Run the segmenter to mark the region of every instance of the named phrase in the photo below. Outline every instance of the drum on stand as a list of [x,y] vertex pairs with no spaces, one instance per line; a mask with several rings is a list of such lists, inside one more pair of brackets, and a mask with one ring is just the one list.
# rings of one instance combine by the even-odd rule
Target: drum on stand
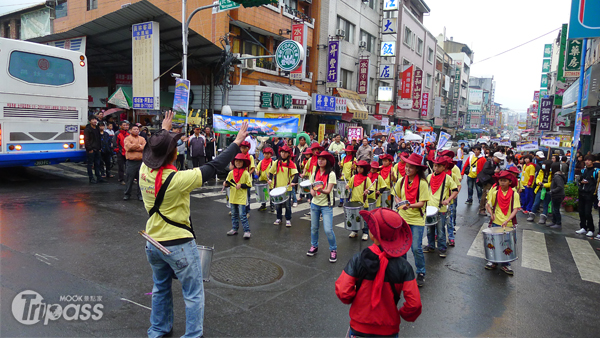
[[482,232],[484,244],[484,249],[486,260],[495,263],[507,263],[518,259],[516,249],[517,251],[516,238],[516,230],[513,228],[492,227],[483,230]]
[[381,202],[382,207],[391,209],[393,205],[393,197],[391,194],[391,190],[389,189],[387,189],[383,191],[381,195]]
[[344,211],[346,220],[344,226],[346,230],[353,231],[358,231],[363,228],[362,223],[362,218],[359,213],[364,207],[363,203],[359,202],[348,202],[344,204]]
[[269,197],[268,184],[265,182],[256,182],[255,185],[257,200],[257,202],[260,202],[261,204],[266,203]]
[[300,193],[305,194],[310,194],[311,187],[311,183],[310,180],[304,180],[299,184],[300,186]]
[[336,184],[336,189],[337,197],[340,199],[347,199],[349,195],[348,190],[344,187],[346,186],[346,182],[342,180],[338,180]]
[[433,206],[427,206],[426,211],[426,215],[425,226],[435,226],[439,223],[440,219],[440,214],[439,216],[438,208]]
[[214,246],[212,247],[197,245],[197,249],[199,250],[201,269],[202,278],[204,282],[210,282],[210,273],[212,258],[214,251]]
[[368,198],[368,210],[370,211],[376,209],[377,200],[376,199]]
[[287,187],[279,187],[271,190],[270,193],[271,200],[273,201],[273,204],[281,204],[285,203],[288,199],[289,197],[287,193]]

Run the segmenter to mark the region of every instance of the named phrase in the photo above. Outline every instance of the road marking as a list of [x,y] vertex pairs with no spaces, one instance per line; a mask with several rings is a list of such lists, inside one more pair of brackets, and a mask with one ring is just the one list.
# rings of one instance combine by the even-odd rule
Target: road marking
[[551,269],[547,247],[544,233],[528,230],[523,230],[522,241],[522,253],[521,266],[524,267],[547,272],[552,273]]
[[151,310],[152,310],[151,308],[146,306],[130,300],[124,298],[120,298],[120,300],[122,300],[139,306],[146,309]]
[[574,238],[566,237],[571,253],[581,276],[582,280],[596,283],[600,283],[600,261],[594,249],[591,245],[588,240],[583,240]]
[[485,259],[484,247],[483,240],[483,236],[482,232],[484,229],[488,227],[488,223],[484,223],[480,229],[477,235],[467,253],[468,257],[469,256],[477,257]]
[[51,264],[49,261],[49,259],[59,260],[54,256],[52,256],[44,254],[39,254],[35,253],[34,256],[40,261],[48,265],[52,265]]

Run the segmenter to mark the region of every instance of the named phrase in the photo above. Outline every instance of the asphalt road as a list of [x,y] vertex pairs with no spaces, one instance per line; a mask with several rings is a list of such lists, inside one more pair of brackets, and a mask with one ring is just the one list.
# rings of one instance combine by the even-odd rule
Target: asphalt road
[[[143,229],[147,215],[140,201],[122,201],[123,187],[115,183],[88,185],[84,167],[77,164],[64,164],[50,167],[0,169],[0,337],[76,337],[87,336],[143,337],[149,325],[152,285],[151,270],[146,260],[143,239],[136,233]],[[499,270],[487,271],[480,253],[481,239],[477,236],[487,219],[476,215],[477,204],[465,206],[466,186],[459,196],[456,243],[445,259],[426,253],[426,285],[420,289],[424,311],[415,323],[401,322],[400,337],[599,337],[600,273],[600,241],[588,240],[574,233],[578,228],[578,220],[565,217],[562,233],[526,221],[520,213],[518,235],[518,259],[513,265],[516,274],[511,278]],[[314,258],[304,255],[310,246],[310,221],[302,217],[308,206],[304,203],[293,209],[292,228],[273,225],[275,214],[257,211],[255,204],[250,216],[251,240],[225,236],[232,224],[220,188],[213,181],[192,194],[192,214],[199,244],[215,247],[211,280],[206,284],[205,337],[343,337],[348,328],[348,308],[335,297],[334,284],[349,258],[371,243],[348,238],[348,231],[338,226],[334,227],[338,245],[338,263],[328,263],[327,241],[322,231],[320,238],[320,251]],[[39,293],[46,304],[59,304],[63,312],[46,311],[47,317],[35,323],[36,316],[33,311],[24,317],[32,324],[25,325],[15,319],[15,311],[22,322],[23,304],[12,300],[23,291]],[[184,307],[179,281],[173,283],[175,302],[174,336],[183,336],[185,329]],[[344,211],[336,207],[334,224],[341,225]],[[85,306],[97,310],[86,317]],[[409,253],[409,262],[415,262]]]

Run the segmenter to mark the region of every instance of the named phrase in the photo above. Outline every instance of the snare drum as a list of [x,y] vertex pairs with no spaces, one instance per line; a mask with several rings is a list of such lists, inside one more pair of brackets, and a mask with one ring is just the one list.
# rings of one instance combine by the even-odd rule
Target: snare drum
[[336,191],[339,199],[347,199],[349,195],[348,192],[345,187],[346,186],[346,182],[342,180],[338,180],[336,186]]
[[227,208],[231,208],[229,200],[230,194],[230,187],[228,187],[225,189],[226,193],[226,204]]
[[367,200],[368,204],[368,210],[370,211],[376,209],[377,200],[375,199],[370,198]]
[[505,263],[513,261],[517,259],[516,230],[513,228],[492,227],[482,230],[483,235],[485,258],[489,261],[495,263]]
[[270,193],[271,200],[273,201],[273,204],[281,204],[285,203],[288,199],[289,197],[287,193],[287,187],[279,187],[271,190]]
[[257,200],[257,202],[262,203],[260,204],[266,203],[267,200],[269,195],[268,192],[268,184],[265,182],[259,182],[255,184],[255,185]]
[[362,218],[359,213],[364,207],[363,203],[359,202],[348,202],[344,204],[345,222],[344,226],[346,230],[353,231],[360,231],[363,227],[362,222]]
[[299,184],[300,186],[301,193],[306,194],[310,194],[311,186],[310,180],[304,180]]
[[436,226],[440,220],[440,216],[438,212],[438,208],[433,206],[427,206],[426,211],[426,215],[425,226]]
[[393,197],[391,194],[391,190],[387,189],[383,191],[380,197],[381,197],[382,207],[391,209],[393,204]]

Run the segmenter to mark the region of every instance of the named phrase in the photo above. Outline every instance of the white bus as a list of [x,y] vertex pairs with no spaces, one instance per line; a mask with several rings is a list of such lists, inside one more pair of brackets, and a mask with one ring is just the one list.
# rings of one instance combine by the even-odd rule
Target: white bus
[[40,44],[10,39],[0,38],[0,167],[44,165],[70,161],[83,161],[86,156],[83,141],[83,129],[87,122],[88,96],[87,60],[84,54],[72,51]]

